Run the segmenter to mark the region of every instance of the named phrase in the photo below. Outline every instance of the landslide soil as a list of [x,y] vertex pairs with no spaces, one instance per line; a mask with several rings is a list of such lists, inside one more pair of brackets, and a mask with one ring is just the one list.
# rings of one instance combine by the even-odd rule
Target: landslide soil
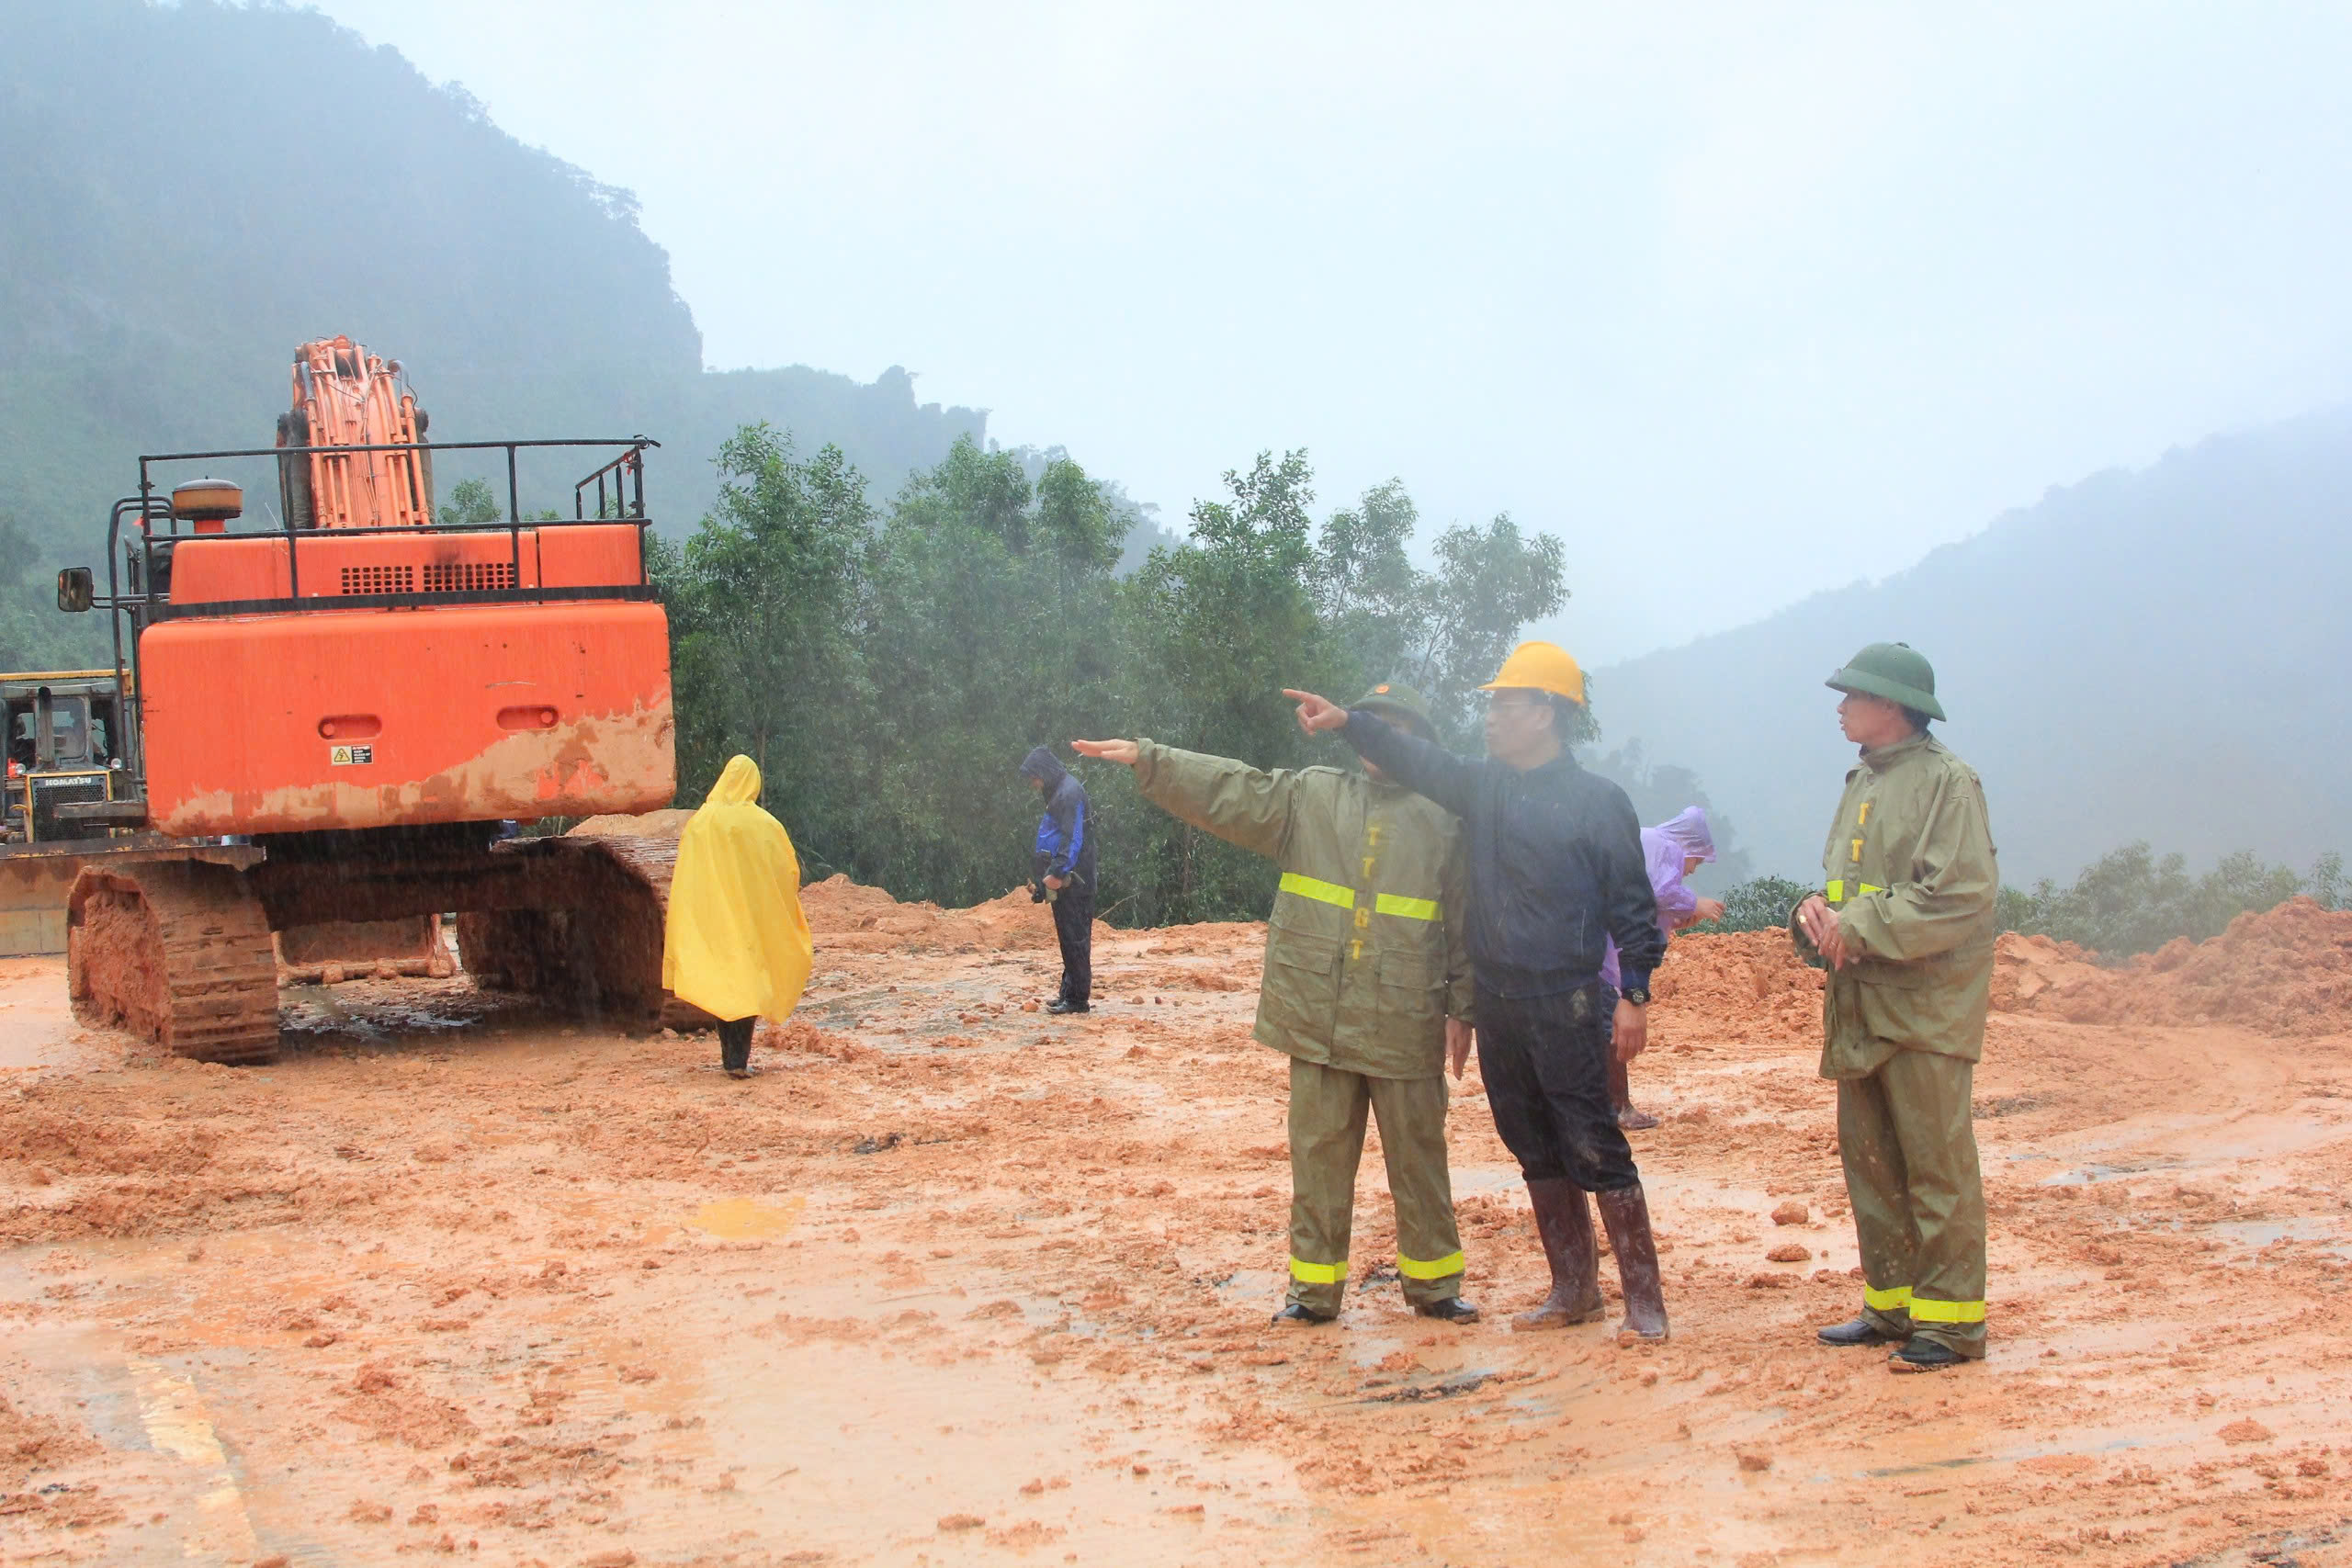
[[[197,1067],[70,1023],[59,965],[11,961],[0,983],[0,1560],[72,1563],[2344,1563],[2352,1561],[2352,1351],[2344,1313],[2352,1239],[2352,1018],[2323,985],[2275,998],[2352,948],[2352,918],[2300,909],[2139,970],[2101,970],[2051,946],[2006,941],[1977,1104],[1992,1217],[1992,1358],[1939,1377],[1891,1377],[1879,1356],[1813,1341],[1857,1301],[1828,1088],[1813,1075],[1818,982],[1773,934],[1677,941],[1635,1092],[1665,1124],[1634,1139],[1657,1220],[1675,1339],[1621,1350],[1600,1327],[1514,1336],[1505,1322],[1544,1282],[1523,1195],[1472,1077],[1457,1088],[1450,1130],[1477,1326],[1427,1325],[1402,1307],[1376,1141],[1358,1192],[1355,1291],[1334,1328],[1276,1332],[1286,1207],[1283,1061],[1248,1038],[1262,931],[1252,924],[1098,933],[1096,1013],[1060,1021],[1029,1010],[1055,976],[1048,926],[1024,897],[946,912],[837,883],[808,889],[820,972],[794,1023],[763,1032],[753,1080],[719,1076],[710,1036],[627,1039],[444,981],[364,982],[285,993],[285,1055],[270,1068]],[[2269,989],[2238,1016],[2211,1004],[2234,987]]]

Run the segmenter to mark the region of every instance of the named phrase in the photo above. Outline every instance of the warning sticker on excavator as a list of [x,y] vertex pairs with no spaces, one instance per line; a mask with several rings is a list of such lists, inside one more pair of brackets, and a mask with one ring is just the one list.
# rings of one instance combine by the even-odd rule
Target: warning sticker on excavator
[[336,745],[331,748],[331,765],[340,766],[371,764],[373,760],[373,745]]

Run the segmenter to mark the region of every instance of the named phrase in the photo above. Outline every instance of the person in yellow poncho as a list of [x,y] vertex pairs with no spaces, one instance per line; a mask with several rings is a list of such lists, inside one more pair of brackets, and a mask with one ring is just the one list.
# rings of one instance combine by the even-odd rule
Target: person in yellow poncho
[[763,779],[751,757],[734,756],[681,836],[667,914],[662,983],[672,994],[718,1019],[723,1068],[736,1078],[751,1077],[750,1048],[757,1020],[783,1021],[792,1012],[808,981],[813,954],[812,937],[798,898],[799,869],[793,844],[784,826],[757,804]]

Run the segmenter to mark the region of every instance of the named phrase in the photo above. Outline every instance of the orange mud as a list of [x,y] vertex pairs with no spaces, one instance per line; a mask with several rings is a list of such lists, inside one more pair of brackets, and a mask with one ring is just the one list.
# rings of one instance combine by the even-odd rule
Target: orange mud
[[1996,979],[1996,999],[2035,1013],[2081,1021],[2182,1025],[2224,1023],[2285,1038],[2341,1033],[2352,1021],[2352,911],[2329,911],[2303,897],[2267,912],[2241,914],[2222,935],[2199,944],[2181,938],[2118,969],[2098,968],[2082,950],[2041,938],[2003,937]]
[[[762,1032],[757,1078],[726,1079],[709,1035],[628,1040],[474,993],[463,978],[289,989],[280,1064],[238,1070],[167,1061],[68,1021],[53,960],[1,967],[0,1303],[0,1560],[62,1563],[932,1564],[2303,1564],[2352,1563],[2351,1018],[2291,1033],[1997,1013],[1977,1085],[1993,1230],[1991,1359],[1939,1377],[1891,1377],[1877,1354],[1813,1341],[1857,1302],[1828,1089],[1813,1076],[1817,983],[1774,934],[1678,941],[1634,1088],[1665,1124],[1634,1139],[1657,1218],[1675,1339],[1621,1351],[1600,1326],[1515,1337],[1502,1321],[1544,1288],[1523,1194],[1472,1078],[1456,1092],[1451,1133],[1477,1326],[1429,1325],[1401,1306],[1379,1158],[1365,1162],[1348,1311],[1331,1329],[1276,1332],[1287,1190],[1281,1059],[1248,1039],[1261,931],[1251,924],[1098,934],[1099,1010],[1071,1021],[1035,1013],[1057,973],[1044,911],[1024,897],[943,912],[834,883],[808,888],[820,972],[793,1023]],[[2269,950],[2236,931],[2152,976],[2202,976]],[[2009,946],[2002,973],[2055,965],[2062,992],[2083,964]]]

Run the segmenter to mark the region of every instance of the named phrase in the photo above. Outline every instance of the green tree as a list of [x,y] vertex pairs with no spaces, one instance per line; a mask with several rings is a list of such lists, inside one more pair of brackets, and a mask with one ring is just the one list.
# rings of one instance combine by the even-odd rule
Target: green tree
[[[1225,474],[1226,498],[1194,504],[1191,538],[1174,549],[1158,549],[1123,588],[1130,640],[1124,688],[1137,721],[1122,726],[1182,748],[1242,758],[1265,768],[1340,760],[1305,742],[1280,692],[1289,686],[1341,689],[1359,673],[1355,663],[1340,655],[1317,610],[1313,577],[1312,472],[1304,451],[1291,451],[1278,462],[1265,451],[1248,470]],[[1114,807],[1114,819],[1133,826],[1121,846],[1133,877],[1131,916],[1144,924],[1261,915],[1272,897],[1274,874],[1265,862],[1158,814]],[[1109,797],[1122,802],[1123,787],[1114,779]]]
[[[1463,739],[1475,728],[1474,693],[1494,674],[1527,624],[1556,613],[1567,600],[1562,540],[1552,535],[1524,536],[1507,513],[1498,515],[1483,529],[1462,525],[1446,530],[1437,541],[1437,586],[1432,634],[1424,665],[1426,684],[1450,734]],[[1587,703],[1570,743],[1582,744],[1598,739],[1600,731],[1592,715],[1593,691],[1588,682]]]
[[1727,889],[1722,897],[1726,911],[1719,920],[1690,928],[1698,932],[1740,932],[1784,928],[1794,907],[1816,888],[1780,876],[1765,875],[1743,881]]
[[478,526],[504,521],[507,507],[498,499],[488,481],[472,477],[455,484],[438,502],[435,510],[435,521],[444,526]]
[[1109,725],[1119,632],[1112,570],[1118,559],[1111,517],[1098,486],[1066,457],[1050,462],[1033,489],[1017,453],[987,451],[960,440],[939,466],[909,480],[867,553],[858,654],[865,685],[888,710],[891,722],[864,725],[856,763],[862,812],[847,840],[848,863],[857,874],[946,902],[967,903],[1001,893],[1025,876],[1037,803],[1014,773],[1030,746],[1045,743],[1062,750],[1070,737]]
[[838,852],[832,840],[848,787],[842,762],[862,723],[877,719],[860,678],[854,636],[864,583],[864,559],[874,519],[860,474],[831,446],[806,461],[797,458],[789,437],[763,423],[744,427],[723,446],[717,464],[722,478],[718,503],[681,547],[656,547],[650,561],[672,617],[681,798],[700,799],[733,752],[749,754],[762,768],[771,801],[791,800],[803,819],[818,826],[816,861]]

